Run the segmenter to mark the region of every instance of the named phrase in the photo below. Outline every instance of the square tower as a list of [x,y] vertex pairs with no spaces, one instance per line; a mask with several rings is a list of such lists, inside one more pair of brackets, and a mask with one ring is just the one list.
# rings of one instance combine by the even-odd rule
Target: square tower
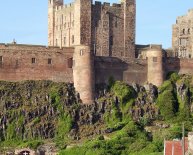
[[193,9],[190,9],[187,14],[183,16],[178,17],[176,21],[176,25],[175,23],[172,28],[173,28],[172,35],[172,44],[173,50],[175,54],[176,57],[183,58],[193,58],[193,33],[192,29],[193,25]]
[[65,5],[62,0],[58,1],[54,0],[49,0],[48,27],[49,32],[48,37],[48,45],[51,46],[69,47],[77,45],[84,45],[89,46],[92,52],[97,56],[109,56],[123,58],[135,58],[135,38],[136,16],[136,5],[135,0],[124,0],[119,4],[102,3],[97,1],[93,5],[92,0],[75,0],[75,2]]

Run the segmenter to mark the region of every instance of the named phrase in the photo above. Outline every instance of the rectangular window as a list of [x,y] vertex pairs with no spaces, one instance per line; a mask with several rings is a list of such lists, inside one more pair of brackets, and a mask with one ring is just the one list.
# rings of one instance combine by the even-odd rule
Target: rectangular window
[[74,35],[72,35],[72,44],[74,44]]
[[52,64],[52,59],[50,58],[48,58],[48,64]]
[[183,38],[181,38],[180,41],[179,45],[180,44],[182,46],[186,46],[186,44],[187,40]]
[[66,37],[64,37],[64,45],[66,45]]
[[73,58],[70,58],[66,61],[68,61],[68,68],[72,68],[73,66]]
[[58,40],[56,38],[56,42],[55,45],[58,46]]
[[34,58],[32,58],[32,64],[35,64],[36,63],[36,59]]
[[0,56],[0,67],[2,67],[3,63],[3,56]]

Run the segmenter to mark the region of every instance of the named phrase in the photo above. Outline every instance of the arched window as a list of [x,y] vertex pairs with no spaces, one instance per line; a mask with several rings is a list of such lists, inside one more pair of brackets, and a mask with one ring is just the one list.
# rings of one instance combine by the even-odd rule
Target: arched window
[[183,29],[182,32],[182,34],[185,34],[185,29]]
[[190,34],[190,28],[188,28],[188,34]]

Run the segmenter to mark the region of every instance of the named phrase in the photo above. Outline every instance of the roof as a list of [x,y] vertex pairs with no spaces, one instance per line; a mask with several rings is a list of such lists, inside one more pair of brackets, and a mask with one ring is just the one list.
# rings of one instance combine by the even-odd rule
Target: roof
[[[175,140],[171,141],[165,141],[165,154],[163,155],[183,155],[182,150],[182,141],[180,140]],[[185,152],[189,151],[188,150],[188,138],[185,138]]]

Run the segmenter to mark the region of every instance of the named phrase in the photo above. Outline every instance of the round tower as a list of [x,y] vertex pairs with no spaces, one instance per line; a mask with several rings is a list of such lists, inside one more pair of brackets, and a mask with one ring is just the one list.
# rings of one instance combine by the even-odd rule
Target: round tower
[[75,51],[73,57],[73,73],[74,85],[77,92],[79,92],[81,100],[82,100],[83,104],[92,104],[94,99],[94,88],[95,84],[94,79],[94,58],[90,50],[89,46],[83,46],[79,45],[81,46],[75,46]]
[[157,86],[159,86],[163,83],[164,79],[163,62],[163,56],[162,49],[161,45],[159,48],[158,46],[154,47],[150,46],[150,48],[147,52],[148,65],[147,80],[148,82],[153,84]]

